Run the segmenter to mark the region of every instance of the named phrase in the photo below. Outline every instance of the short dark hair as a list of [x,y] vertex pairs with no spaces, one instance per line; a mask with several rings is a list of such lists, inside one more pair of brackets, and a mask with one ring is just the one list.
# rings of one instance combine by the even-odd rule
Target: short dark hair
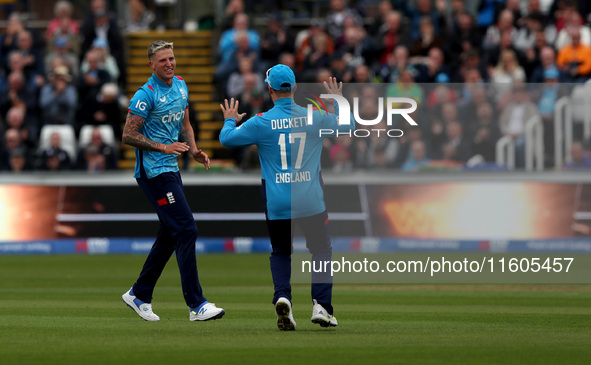
[[173,50],[173,44],[172,42],[168,42],[161,40],[152,43],[148,48],[148,57],[151,61],[153,55],[159,51],[163,49],[169,49]]

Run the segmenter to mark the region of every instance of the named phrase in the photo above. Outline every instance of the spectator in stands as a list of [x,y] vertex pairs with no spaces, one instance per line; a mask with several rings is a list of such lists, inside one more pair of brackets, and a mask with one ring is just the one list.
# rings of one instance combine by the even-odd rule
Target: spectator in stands
[[[555,0],[550,9],[550,13],[554,15],[557,31],[561,31],[567,24],[572,18],[572,13],[578,11],[577,6],[577,0]],[[578,25],[582,25],[582,21],[581,23]]]
[[353,69],[352,76],[350,82],[357,83],[371,83],[373,80],[373,75],[371,71],[368,66],[364,64],[360,64]]
[[540,50],[540,65],[533,70],[529,81],[532,83],[540,83],[544,82],[545,78],[544,74],[546,70],[551,69],[555,69],[559,72],[558,79],[559,81],[564,82],[566,78],[563,72],[558,67],[556,63],[556,53],[554,49],[550,46],[546,46]]
[[22,73],[25,79],[25,85],[35,91],[38,87],[38,82],[44,82],[43,78],[37,80],[36,75],[30,75],[25,74],[23,56],[20,52],[16,51],[12,51],[8,54],[7,61],[7,68],[5,73],[2,77],[1,87],[4,88],[7,86],[7,77],[10,73],[15,72]]
[[37,169],[52,171],[56,171],[69,170],[72,166],[71,159],[67,151],[64,150],[61,146],[61,137],[59,133],[53,133],[50,138],[50,146],[40,152],[36,164]]
[[43,125],[54,124],[68,124],[73,126],[75,121],[74,119],[78,101],[78,94],[75,87],[71,83],[71,77],[66,66],[61,66],[52,71],[49,77],[50,82],[42,87],[39,102],[41,108],[42,122]]
[[411,151],[408,159],[402,166],[401,170],[405,172],[415,172],[420,171],[422,167],[426,166],[430,163],[430,159],[427,156],[425,143],[421,140],[417,140],[412,143],[410,147]]
[[504,5],[504,0],[481,0],[478,9],[478,26],[482,29],[486,29],[490,26],[494,24],[496,18],[498,13]]
[[492,83],[494,83],[494,88],[496,89],[497,99],[501,99],[504,93],[509,90],[512,84],[525,82],[526,78],[525,72],[518,62],[515,52],[509,49],[502,50],[502,52],[498,63],[491,73],[490,78]]
[[504,9],[499,15],[496,24],[492,25],[488,27],[486,33],[483,38],[482,45],[483,49],[487,51],[498,47],[500,42],[502,32],[508,31],[512,42],[517,38],[518,31],[514,26],[514,17],[513,12],[508,9]]
[[485,102],[478,105],[477,108],[477,113],[479,116],[478,122],[473,129],[476,131],[470,135],[474,135],[471,148],[472,155],[480,155],[487,162],[495,162],[496,158],[496,143],[499,137],[498,127],[493,120],[493,109],[490,103]]
[[25,25],[19,13],[14,12],[9,15],[7,22],[6,29],[3,36],[2,43],[2,55],[8,55],[9,53],[17,48],[17,44],[18,34],[23,31],[25,31]]
[[79,100],[83,103],[88,99],[96,98],[102,87],[105,84],[112,81],[109,73],[100,67],[101,56],[99,52],[91,49],[86,55],[85,59],[88,65],[88,70],[82,73],[77,88],[79,92]]
[[431,18],[427,17],[423,17],[420,21],[419,26],[419,31],[418,36],[412,43],[410,47],[409,52],[411,57],[416,56],[427,56],[430,50],[435,47],[440,48],[444,45],[444,40],[442,36],[437,35],[435,31],[435,27],[432,22]]
[[459,112],[456,103],[450,102],[444,102],[446,103],[442,103],[440,107],[440,111],[441,115],[437,117],[442,120],[441,121],[446,125],[452,122],[460,120],[459,119]]
[[[538,108],[540,115],[543,120],[552,120],[554,115],[555,105],[560,96],[560,85],[558,84],[560,75],[557,68],[549,68],[544,71],[544,84],[537,87],[536,89],[540,91],[539,95]],[[537,89],[541,86],[541,90]]]
[[513,39],[513,43],[516,50],[521,53],[524,54],[535,47],[536,39],[536,34],[541,31],[542,39],[546,42],[545,35],[543,28],[542,19],[540,14],[530,14],[524,18],[524,25],[520,28],[518,30],[514,38]]
[[[118,80],[120,73],[119,67],[115,58],[111,55],[109,51],[107,42],[103,38],[98,38],[93,41],[91,51],[98,55],[99,63],[99,68],[108,72],[112,81]],[[81,74],[88,72],[89,68],[89,64],[87,59],[85,58],[81,65]]]
[[325,40],[325,46],[324,53],[332,55],[335,50],[334,39],[329,36],[322,28],[319,20],[313,19],[310,24],[310,27],[306,30],[302,31],[298,34],[299,42],[296,39],[296,62],[298,71],[304,70],[304,63],[311,53],[316,52],[314,39],[321,38]]
[[44,81],[45,71],[44,73],[43,55],[40,48],[34,47],[34,41],[32,33],[26,30],[19,32],[17,40],[17,48],[12,52],[18,52],[22,54],[23,72],[29,77],[35,77],[37,86],[40,86]]
[[570,153],[571,161],[565,163],[563,167],[564,170],[587,170],[591,169],[591,158],[584,150],[582,142],[578,141],[573,141],[571,145]]
[[347,173],[351,172],[353,168],[353,164],[351,158],[352,138],[346,135],[338,137],[330,148],[329,152],[330,160],[332,166],[331,171],[335,173]]
[[73,78],[77,80],[79,75],[79,58],[77,54],[71,51],[72,47],[69,38],[62,36],[58,36],[53,42],[53,46],[51,50],[45,57],[45,70],[53,70],[52,64],[55,58],[61,58],[68,69]]
[[[438,8],[434,6],[432,0],[417,0],[415,8],[410,5],[408,7],[410,22],[410,32],[411,41],[414,41],[420,37],[420,23],[423,18],[429,18],[434,28],[434,35],[439,36],[440,32],[441,24],[443,24],[443,19]],[[439,1],[437,6],[440,6]]]
[[303,70],[311,72],[315,72],[319,69],[328,67],[330,63],[331,55],[332,54],[330,49],[329,38],[325,33],[318,33],[313,36],[308,50],[303,61]]
[[263,90],[259,84],[260,82],[259,78],[260,74],[249,73],[244,76],[244,87],[240,95],[238,95],[238,99],[241,104],[250,104],[252,95],[255,90]]
[[468,134],[471,136],[477,136],[479,132],[482,128],[486,128],[490,139],[495,143],[501,136],[501,132],[499,127],[498,116],[492,104],[487,100],[480,100],[475,107],[475,114],[474,119],[471,119],[469,123],[466,124]]
[[[400,138],[398,138],[398,146],[395,159],[393,163],[393,168],[401,169],[404,164],[411,158],[411,147],[414,142],[419,141],[425,141],[423,137],[423,131],[421,127],[415,126],[406,126],[402,129],[404,130],[404,135]],[[427,145],[426,143],[427,150],[427,154],[429,154],[432,147],[431,144]],[[417,115],[413,115],[413,120],[416,116],[418,120]]]
[[4,132],[9,129],[15,130],[19,132],[20,139],[22,144],[29,149],[33,150],[36,146],[37,134],[37,125],[29,125],[26,120],[26,109],[22,106],[15,106],[10,108],[6,116],[6,125],[2,132]]
[[78,126],[77,131],[84,125],[110,125],[113,129],[115,137],[120,140],[122,133],[122,127],[124,123],[124,118],[123,111],[119,102],[120,93],[117,84],[112,83],[106,83],[100,88],[100,93],[93,98],[88,98],[82,103],[79,114],[79,119],[83,124]]
[[394,83],[398,81],[403,70],[405,70],[410,67],[409,58],[409,54],[408,49],[405,45],[400,45],[395,48],[393,52],[388,58],[387,63],[381,66],[378,74],[380,79],[385,83]]
[[292,34],[283,24],[283,20],[278,14],[270,16],[267,30],[261,39],[261,60],[264,64],[262,68],[265,70],[277,63],[279,55],[286,52],[293,53],[295,48],[295,40]]
[[397,45],[408,43],[408,35],[406,35],[405,28],[402,27],[402,14],[397,11],[391,11],[384,16],[384,23],[379,28],[375,39],[382,40],[379,46],[380,53],[379,58],[379,62],[383,64],[387,62],[388,58],[392,53]]
[[352,77],[350,72],[347,68],[346,63],[342,56],[342,52],[335,52],[331,57],[329,70],[329,74],[344,82],[349,82]]
[[572,82],[584,82],[591,74],[591,46],[588,46],[581,43],[581,34],[579,29],[573,28],[571,34],[571,43],[567,45],[559,50],[556,62],[558,66]]
[[317,71],[315,80],[313,81],[320,85],[324,83],[329,81],[332,74],[331,74],[330,70],[326,69],[321,69]]
[[25,84],[25,77],[23,73],[19,71],[13,71],[8,76],[6,85],[0,92],[0,115],[4,118],[9,109],[13,107],[23,106],[25,107],[31,123],[36,123],[37,119],[37,97],[34,89]]
[[283,64],[291,68],[297,76],[296,63],[296,58],[294,54],[289,52],[285,52],[281,54],[280,54],[278,59],[278,63]]
[[452,103],[456,105],[457,98],[457,94],[455,90],[451,87],[445,84],[441,84],[434,87],[429,93],[426,99],[426,106],[431,112],[435,108],[440,108],[442,104],[448,103]]
[[515,85],[508,103],[502,110],[499,121],[502,134],[513,138],[515,142],[516,154],[516,165],[522,168],[525,164],[525,140],[524,135],[526,122],[531,118],[539,114],[536,106],[531,100],[525,85]]
[[[249,57],[243,57],[238,62],[238,70],[230,75],[227,86],[226,91],[227,96],[231,98],[237,98],[244,92],[245,88],[246,78],[250,77],[254,77],[255,81],[254,88],[260,90],[264,89],[264,81],[260,73],[255,73],[253,67],[253,59]],[[253,76],[246,76],[251,75]]]
[[528,0],[527,7],[525,13],[528,15],[535,14],[540,17],[543,27],[547,26],[550,20],[548,14],[551,3],[555,0]]
[[229,29],[233,26],[234,20],[237,15],[245,12],[245,6],[243,0],[229,0],[224,11],[224,15],[221,21],[220,26],[220,31],[225,31]]
[[400,76],[398,82],[390,85],[386,90],[386,97],[409,97],[416,101],[418,105],[421,105],[423,98],[423,91],[421,87],[416,83],[414,78],[416,71],[413,67],[409,67],[401,71]]
[[449,11],[445,11],[440,10],[441,15],[443,18],[443,25],[441,34],[447,37],[453,36],[454,32],[458,24],[458,19],[459,15],[467,12],[465,0],[450,0],[450,6]]
[[444,65],[444,56],[443,51],[439,48],[435,47],[430,49],[427,56],[414,56],[409,59],[409,63],[417,72],[416,81],[420,83],[447,82],[451,82],[450,69]]
[[497,46],[492,48],[485,51],[485,55],[484,57],[486,64],[489,69],[497,66],[501,61],[501,56],[504,51],[509,50],[513,52],[517,58],[517,62],[521,65],[521,61],[519,58],[519,54],[513,45],[512,34],[509,30],[504,30],[501,34],[499,42]]
[[330,0],[330,10],[326,17],[326,25],[325,27],[329,35],[336,40],[343,36],[345,22],[347,18],[351,18],[354,23],[358,25],[362,25],[362,20],[359,14],[354,10],[348,7],[347,0]]
[[571,87],[562,88],[560,82],[560,71],[555,67],[551,67],[544,70],[544,80],[543,84],[537,85],[535,89],[535,100],[537,104],[539,114],[542,120],[543,126],[544,148],[547,158],[551,160],[554,158],[554,114],[557,101],[565,94],[566,90],[570,91]]
[[126,82],[126,70],[124,46],[122,34],[115,17],[109,14],[105,0],[92,0],[91,5],[91,12],[85,20],[80,33],[82,40],[80,51],[81,61],[92,47],[93,42],[97,38],[101,38],[107,41],[110,52],[117,62],[120,73],[118,80],[119,85],[125,88]]
[[153,12],[147,9],[143,1],[141,0],[126,0],[129,6],[130,16],[130,20],[127,29],[128,32],[132,32],[149,30],[151,23],[155,20],[155,16]]
[[564,27],[558,32],[554,46],[557,50],[563,48],[572,43],[572,37],[574,29],[578,29],[579,41],[583,44],[589,46],[591,45],[591,30],[588,26],[584,25],[584,22],[580,14],[576,9],[570,9],[565,12],[565,20]]
[[523,67],[527,78],[530,82],[533,73],[535,69],[539,67],[541,63],[541,54],[543,49],[548,46],[545,35],[543,30],[538,30],[534,35],[534,43],[532,48],[528,49],[524,52],[522,52],[521,63]]
[[[395,138],[386,137],[382,134],[372,133],[369,138],[355,139],[356,143],[353,150],[351,159],[355,161],[355,165],[363,168],[374,169],[379,169],[392,168],[396,158],[399,148],[399,141]],[[374,119],[377,114],[377,104],[373,101],[363,103],[360,112],[364,113],[364,120]],[[377,130],[382,130],[383,134],[388,128],[384,119],[374,127]],[[366,143],[365,151],[360,150],[360,147],[364,147],[363,143]]]
[[242,31],[235,34],[238,48],[234,50],[228,59],[219,63],[215,73],[215,77],[218,83],[226,85],[231,74],[239,71],[239,60],[247,58],[251,60],[253,71],[259,71],[259,58],[258,51],[252,48],[248,37],[248,33]]
[[51,20],[45,33],[45,40],[48,47],[48,51],[51,52],[54,44],[58,38],[66,38],[68,45],[68,51],[70,51],[76,55],[78,55],[80,51],[80,32],[78,22],[72,18],[73,8],[72,4],[68,1],[61,0],[56,2],[54,9],[55,17]]
[[[269,101],[265,99],[265,94],[262,89],[252,89],[248,98],[242,97],[240,104],[240,106],[244,113],[249,117],[255,116],[256,114],[261,113],[269,109],[269,106],[273,107]],[[249,100],[243,104],[242,100]]]
[[345,30],[344,37],[344,43],[338,50],[342,52],[348,68],[353,68],[361,64],[365,64],[369,66],[373,66],[373,62],[376,60],[377,44],[374,39],[367,35],[366,31],[360,26],[351,26]]
[[30,168],[30,160],[27,149],[21,139],[19,131],[15,129],[7,129],[3,135],[4,141],[4,146],[0,152],[0,165],[5,169],[12,171],[21,171]]
[[488,81],[489,77],[490,67],[487,67],[478,49],[469,49],[458,56],[459,65],[450,64],[450,69],[452,82],[463,83]]
[[472,142],[464,134],[462,125],[456,121],[445,124],[445,130],[446,140],[442,147],[441,158],[445,160],[449,160],[464,163],[472,156]]
[[260,37],[258,32],[249,28],[249,17],[244,12],[236,15],[234,19],[233,28],[223,32],[220,38],[218,49],[218,55],[222,63],[227,63],[231,58],[239,49],[241,47],[244,49],[244,45],[239,47],[240,39],[238,39],[246,34],[247,40],[247,48],[258,54],[260,50]]
[[102,172],[106,170],[112,170],[117,168],[117,155],[113,147],[108,145],[103,141],[100,129],[96,128],[92,132],[90,143],[79,151],[78,156],[78,167],[92,173]]
[[15,173],[19,173],[19,172],[31,170],[31,160],[28,151],[24,148],[20,147],[15,149],[10,152],[9,162],[8,165],[11,172]]
[[374,14],[373,19],[369,20],[368,32],[376,39],[380,39],[379,35],[381,29],[388,21],[387,19],[390,15],[394,8],[392,1],[388,0],[381,0],[379,2],[376,14]]
[[55,17],[50,21],[46,29],[45,35],[45,39],[48,44],[53,43],[58,36],[71,35],[77,39],[77,37],[80,31],[78,23],[73,17],[73,6],[70,1],[60,0],[54,3],[54,13]]
[[468,50],[473,49],[480,49],[482,40],[477,28],[471,15],[467,13],[458,14],[458,20],[457,27],[454,31],[453,35],[451,35],[448,41],[449,54],[452,56],[451,63],[459,63],[459,55]]

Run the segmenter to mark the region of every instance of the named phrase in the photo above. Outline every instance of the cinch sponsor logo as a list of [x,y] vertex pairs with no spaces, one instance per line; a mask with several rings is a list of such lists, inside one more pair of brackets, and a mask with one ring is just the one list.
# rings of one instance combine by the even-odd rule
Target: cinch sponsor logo
[[183,119],[185,114],[185,110],[183,110],[176,113],[171,113],[162,117],[161,121],[164,123],[182,121]]

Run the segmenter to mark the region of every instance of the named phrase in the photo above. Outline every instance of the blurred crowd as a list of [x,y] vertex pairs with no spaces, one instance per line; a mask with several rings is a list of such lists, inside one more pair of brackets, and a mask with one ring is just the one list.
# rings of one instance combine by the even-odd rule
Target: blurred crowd
[[[326,139],[322,157],[325,170],[344,172],[362,169],[416,171],[428,169],[459,169],[474,165],[495,168],[495,145],[502,136],[510,136],[515,143],[517,168],[524,166],[525,124],[531,118],[539,115],[544,125],[545,166],[554,166],[554,114],[557,100],[574,92],[591,78],[591,2],[580,0],[332,0],[311,2],[228,0],[217,23],[214,79],[220,96],[240,99],[241,111],[251,116],[272,108],[264,80],[265,71],[278,62],[292,67],[300,84],[318,84],[333,75],[347,84],[346,96],[360,98],[359,116],[369,121],[378,115],[377,97],[411,97],[419,104],[412,116],[419,126],[412,126],[401,118],[381,122],[375,128],[401,130],[401,139],[372,134],[365,137],[348,136]],[[77,18],[71,1],[55,1],[54,17],[43,30],[28,28],[24,13],[11,12],[0,37],[0,171],[80,169],[90,171],[115,170],[120,156],[119,143],[127,107],[124,33],[149,29],[155,18],[150,1],[126,0],[129,11],[124,30],[121,21],[109,11],[106,0],[90,0],[89,13]],[[591,168],[590,142],[583,139],[582,124],[576,123],[567,169]],[[259,167],[255,148],[235,148],[230,153],[239,168],[246,169]],[[305,17],[293,9],[295,5],[304,8]]]
[[[524,167],[525,123],[535,115],[543,120],[546,167],[554,164],[554,113],[556,101],[591,78],[591,2],[580,0],[466,0],[362,1],[332,0],[323,2],[328,8],[325,15],[309,18],[306,26],[296,26],[298,19],[286,18],[280,5],[265,1],[263,6],[269,13],[263,17],[263,27],[252,22],[262,17],[255,15],[253,2],[245,0],[228,0],[225,17],[219,24],[220,35],[217,52],[216,82],[224,97],[238,98],[243,112],[253,115],[270,107],[263,75],[268,68],[277,63],[290,65],[300,83],[320,83],[332,75],[347,83],[364,85],[350,87],[350,96],[361,96],[360,115],[368,120],[378,116],[377,97],[402,96],[414,98],[419,105],[412,118],[419,124],[416,128],[398,119],[388,126],[384,121],[382,128],[403,130],[403,138],[363,137],[347,136],[326,140],[323,153],[323,167],[336,172],[364,169],[399,169],[407,171],[475,166],[495,168],[495,144],[503,136],[510,136],[515,142],[517,167]],[[582,127],[577,125],[571,153],[572,161],[565,168],[589,168],[588,141],[582,140]],[[233,155],[238,165],[246,168],[257,168],[256,149],[234,149]]]
[[92,0],[90,13],[83,19],[75,19],[73,5],[68,1],[56,1],[54,8],[54,17],[43,32],[27,27],[26,13],[14,11],[8,16],[6,27],[0,36],[0,139],[0,170],[16,171],[31,170],[63,170],[78,169],[96,172],[117,168],[119,141],[127,107],[124,94],[126,82],[125,53],[122,32],[114,15],[110,13],[104,0]]

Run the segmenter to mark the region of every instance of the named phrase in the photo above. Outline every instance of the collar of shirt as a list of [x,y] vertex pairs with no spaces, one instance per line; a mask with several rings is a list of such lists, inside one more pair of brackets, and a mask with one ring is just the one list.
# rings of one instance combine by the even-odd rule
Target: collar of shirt
[[277,106],[285,106],[290,105],[293,103],[293,99],[290,97],[284,97],[286,98],[282,98],[275,100],[274,104]]
[[172,87],[172,86],[174,82],[174,78],[175,80],[176,76],[177,75],[173,76],[173,82],[170,86],[166,84],[153,73],[152,76],[152,77],[155,81],[158,87],[163,88],[168,88]]

